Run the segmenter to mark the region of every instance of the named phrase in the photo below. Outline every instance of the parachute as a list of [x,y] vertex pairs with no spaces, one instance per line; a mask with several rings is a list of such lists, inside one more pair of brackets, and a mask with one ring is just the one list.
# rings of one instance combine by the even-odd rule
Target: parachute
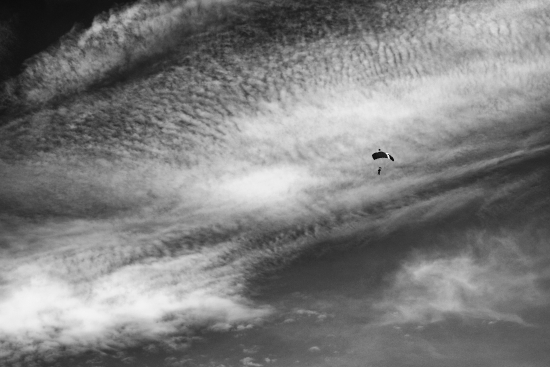
[[379,151],[372,154],[372,156],[374,160],[382,158],[388,158],[392,161],[394,161],[394,159],[389,153],[383,152],[379,149]]

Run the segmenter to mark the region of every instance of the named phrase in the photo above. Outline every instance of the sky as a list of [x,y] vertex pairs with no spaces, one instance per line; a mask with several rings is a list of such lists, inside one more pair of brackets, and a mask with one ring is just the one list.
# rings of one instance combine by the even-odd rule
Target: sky
[[[0,75],[0,362],[7,366],[393,366],[547,366],[550,362],[550,228],[550,98],[550,5],[542,0],[427,1],[229,0],[102,2],[92,7],[87,0],[53,0],[39,3],[46,10],[42,18],[30,7],[6,7],[0,21],[0,63],[6,71]],[[378,149],[391,153],[395,161],[371,159]]]

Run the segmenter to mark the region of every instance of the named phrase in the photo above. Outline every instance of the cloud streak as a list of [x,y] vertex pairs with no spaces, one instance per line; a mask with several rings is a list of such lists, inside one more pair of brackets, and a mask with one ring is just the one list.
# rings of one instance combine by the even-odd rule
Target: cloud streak
[[97,84],[108,83],[120,78],[126,73],[135,69],[140,63],[149,62],[187,38],[202,32],[222,26],[225,18],[230,18],[231,0],[182,1],[174,0],[158,2],[141,1],[101,14],[95,18],[90,28],[82,31],[75,27],[61,39],[60,45],[54,45],[26,61],[22,73],[3,85],[3,97],[8,104],[30,107],[62,97],[87,90]]

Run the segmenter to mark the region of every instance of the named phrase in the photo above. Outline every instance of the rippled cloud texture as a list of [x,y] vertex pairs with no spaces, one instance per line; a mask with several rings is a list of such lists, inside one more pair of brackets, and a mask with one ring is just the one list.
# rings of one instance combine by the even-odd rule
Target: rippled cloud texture
[[[306,256],[354,251],[411,228],[441,228],[439,240],[412,247],[402,241],[395,245],[395,262],[383,270],[383,281],[362,305],[371,328],[433,325],[450,319],[502,321],[527,328],[547,325],[528,311],[548,307],[548,250],[550,127],[550,6],[544,1],[402,1],[384,2],[342,1],[172,1],[139,1],[97,16],[88,29],[75,28],[47,50],[27,59],[20,74],[2,83],[0,144],[0,360],[7,365],[53,364],[71,357],[92,359],[111,352],[117,361],[132,361],[131,349],[187,351],[201,332],[232,332],[263,329],[281,313],[276,304],[253,298],[255,282],[268,274],[281,273]],[[387,365],[392,350],[371,348],[369,358],[350,354],[324,363],[347,366],[361,360]],[[384,163],[381,176],[370,154],[380,148],[391,153],[397,161]],[[238,358],[240,365],[271,364],[273,357]],[[314,345],[307,348],[307,356],[322,355],[325,347]],[[421,343],[419,348],[435,359],[439,355]],[[442,228],[456,220],[452,233]]]

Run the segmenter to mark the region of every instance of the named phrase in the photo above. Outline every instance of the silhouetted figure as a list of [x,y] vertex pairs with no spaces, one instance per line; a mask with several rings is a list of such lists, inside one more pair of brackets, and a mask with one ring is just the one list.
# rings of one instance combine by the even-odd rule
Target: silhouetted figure
[[[381,151],[381,149],[378,149],[378,152],[373,153],[372,156],[374,160],[384,158],[382,159],[386,159],[386,158],[392,161],[394,161],[394,159],[389,153]],[[382,167],[379,167],[378,171],[378,175],[380,175]]]

